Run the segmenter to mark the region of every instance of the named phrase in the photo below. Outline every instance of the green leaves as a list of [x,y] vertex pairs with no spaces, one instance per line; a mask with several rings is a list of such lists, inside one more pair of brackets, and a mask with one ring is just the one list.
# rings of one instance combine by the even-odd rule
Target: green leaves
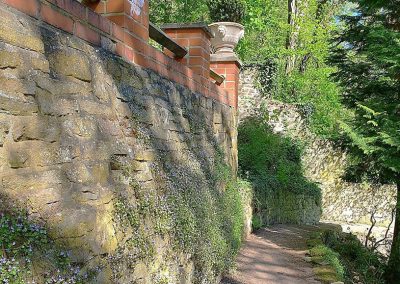
[[269,190],[276,191],[287,191],[299,194],[307,194],[318,197],[320,192],[316,185],[308,181],[303,175],[303,169],[301,163],[301,154],[300,147],[291,140],[272,133],[270,129],[260,121],[250,121],[244,123],[239,130],[238,144],[239,152],[239,162],[240,170],[243,175],[248,175],[252,181],[256,179],[265,180],[270,180],[262,186],[270,186]]
[[244,18],[246,8],[244,0],[207,0],[207,5],[209,9],[210,13],[210,17],[213,22],[229,22],[242,23]]
[[209,13],[208,8],[206,4],[206,0],[150,0],[150,20],[154,23],[158,24],[167,23],[181,23],[198,22],[209,21]]
[[400,171],[400,114],[399,110],[400,102],[400,33],[396,27],[396,21],[390,17],[399,12],[393,5],[394,1],[382,1],[362,0],[349,15],[341,17],[344,29],[339,30],[335,40],[337,45],[332,54],[332,61],[338,68],[335,77],[343,89],[343,102],[354,111],[354,118],[341,125],[348,139],[351,147],[351,153],[354,157],[352,168],[357,175],[376,182],[396,182]]

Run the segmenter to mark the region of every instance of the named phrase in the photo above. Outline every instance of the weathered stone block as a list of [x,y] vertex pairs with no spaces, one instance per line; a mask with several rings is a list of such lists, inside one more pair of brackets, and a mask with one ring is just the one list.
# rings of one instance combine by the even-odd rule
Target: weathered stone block
[[102,141],[90,140],[88,141],[80,141],[80,151],[78,157],[79,159],[84,161],[86,160],[88,161],[93,160],[93,157],[96,157],[95,160],[100,161],[108,160],[109,161],[113,152],[113,147],[112,142]]
[[29,209],[33,212],[42,212],[42,217],[46,217],[51,215],[55,213],[58,208],[63,206],[65,196],[69,195],[68,184],[53,184],[49,187],[40,189],[36,189],[24,192],[18,192],[18,199],[28,204]]
[[[131,109],[128,104],[128,103],[121,101],[118,98],[114,103],[113,105],[118,117],[127,119],[132,118],[133,114]],[[136,115],[139,116],[141,115]]]
[[181,96],[182,96],[180,92],[176,89],[175,88],[171,90],[172,91],[168,93],[168,99],[171,104],[175,106],[179,106],[181,105],[183,100]]
[[84,100],[80,100],[79,103],[79,107],[82,113],[90,115],[95,115],[103,117],[107,117],[110,119],[116,119],[116,115],[113,111],[111,105],[98,103],[94,101]]
[[73,184],[71,188],[72,188],[70,196],[73,200],[79,204],[84,204],[96,207],[103,206],[106,204],[110,204],[114,197],[115,198],[112,187],[110,187],[98,184],[92,185],[94,184],[87,185],[77,184]]
[[18,168],[33,167],[40,166],[40,167],[64,163],[72,160],[71,155],[67,149],[60,148],[59,144],[40,141],[20,141],[22,142],[10,143],[5,145],[7,152],[8,158],[8,162],[11,168]]
[[59,122],[56,118],[45,116],[38,115],[34,116],[27,116],[17,117],[13,120],[12,125],[12,134],[14,141],[39,140],[49,142],[55,142],[60,140],[60,133],[61,131]]
[[4,114],[0,114],[0,146],[1,148],[4,144],[6,137],[10,130],[10,125],[14,117],[9,115]]
[[57,169],[52,170],[44,171],[19,170],[15,170],[10,174],[2,177],[3,189],[9,194],[11,194],[17,198],[21,194],[29,194],[35,191],[54,187],[58,185],[66,184],[67,180],[61,170]]
[[95,229],[87,240],[88,240],[95,255],[111,254],[114,253],[118,246],[118,242],[116,237],[116,233],[114,229],[113,211],[112,204],[108,204],[108,205],[98,208],[97,213],[95,225]]
[[[19,94],[30,95],[34,95],[35,93],[35,89],[36,87],[34,82],[33,81],[29,81],[21,80],[10,78],[6,78],[0,77],[0,84],[2,92],[9,95],[12,95],[16,93]],[[20,100],[24,100],[22,96]]]
[[79,80],[73,79],[67,79],[59,80],[41,76],[36,76],[35,81],[38,87],[52,94],[57,95],[68,95],[77,94],[81,97],[85,97],[89,96],[91,91],[92,91],[92,87],[90,83],[83,82]]
[[21,63],[21,61],[19,53],[15,52],[10,52],[2,50],[0,50],[0,68],[14,68],[18,67]]
[[101,133],[110,135],[111,136],[121,136],[122,134],[121,128],[120,130],[118,121],[112,121],[106,118],[97,118],[98,128]]
[[148,164],[147,162],[139,161],[132,161],[131,166],[131,168],[135,171],[148,171],[149,169]]
[[220,124],[224,121],[222,121],[222,116],[221,112],[214,111],[213,116],[213,120],[214,124]]
[[149,171],[140,171],[138,172],[134,172],[132,175],[135,181],[140,182],[147,182],[153,180],[153,177],[151,172]]
[[151,125],[151,124],[155,124],[158,118],[154,107],[150,106],[146,108],[141,106],[133,105],[130,108],[133,114],[134,120],[143,123]]
[[67,76],[71,76],[78,79],[85,81],[90,82],[92,78],[90,66],[90,62],[84,53],[70,49],[60,49],[51,53],[49,57],[50,69],[59,74]]
[[214,124],[213,127],[214,133],[224,133],[225,131],[224,126],[221,124]]
[[150,128],[151,134],[151,136],[154,138],[168,141],[170,138],[170,131],[169,131],[166,129],[158,127],[153,126]]
[[54,95],[44,90],[38,88],[36,91],[36,95],[39,106],[40,113],[45,115],[58,116],[62,116],[72,114],[79,113],[79,108],[77,98],[74,96],[62,96]]
[[93,83],[94,95],[98,98],[101,103],[109,103],[111,99],[112,96],[118,92],[116,88],[112,86],[112,82],[107,82],[109,78],[108,79],[108,75],[104,74],[99,74],[99,72],[93,74]]
[[68,245],[73,251],[72,257],[81,261],[87,260],[93,254],[90,250],[88,240],[85,238],[94,230],[96,217],[96,212],[89,206],[79,206],[79,208],[70,203],[63,206],[62,210],[48,219],[48,224],[50,228],[49,233],[50,237],[57,239]]
[[154,151],[148,150],[141,150],[143,151],[138,151],[134,153],[134,159],[138,161],[154,161],[156,157],[156,155]]
[[123,68],[122,71],[122,76],[121,81],[122,83],[130,86],[137,90],[142,90],[144,86],[143,81],[143,79],[135,72],[130,69],[126,68]]
[[92,117],[76,116],[70,116],[63,121],[62,126],[64,134],[68,135],[72,137],[92,138],[95,139],[98,131],[98,128],[96,120]]
[[36,32],[29,31],[25,28],[15,19],[13,21],[0,18],[0,39],[1,39],[8,43],[19,47],[28,49],[42,53],[44,52],[44,46],[43,41],[39,33],[34,33]]
[[107,58],[105,63],[106,69],[108,72],[108,74],[111,74],[116,81],[120,81],[122,76],[122,68],[123,70],[122,62],[117,60],[114,58]]
[[50,68],[48,60],[44,57],[40,56],[36,57],[30,56],[28,60],[25,59],[23,60],[28,62],[28,67],[29,65],[33,68],[32,69],[41,71],[45,73],[49,73],[50,72]]
[[0,147],[0,172],[4,172],[8,166],[7,157],[5,149],[2,147]]

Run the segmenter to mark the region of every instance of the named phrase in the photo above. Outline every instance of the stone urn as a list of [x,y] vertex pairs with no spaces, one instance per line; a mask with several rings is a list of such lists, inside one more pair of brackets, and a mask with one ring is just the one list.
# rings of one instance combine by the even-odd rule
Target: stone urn
[[211,45],[214,53],[219,54],[230,54],[234,53],[235,48],[244,35],[244,27],[240,24],[232,22],[218,22],[208,25],[214,37],[211,40]]

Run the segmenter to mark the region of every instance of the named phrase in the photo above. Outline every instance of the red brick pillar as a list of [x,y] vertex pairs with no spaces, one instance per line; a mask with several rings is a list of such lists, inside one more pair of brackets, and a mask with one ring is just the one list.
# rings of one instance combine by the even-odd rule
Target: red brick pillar
[[238,108],[238,101],[239,81],[239,77],[241,65],[240,61],[236,55],[231,55],[211,54],[211,69],[216,73],[225,77],[224,82],[218,87],[228,92],[229,98],[229,105]]
[[135,45],[135,41],[138,40],[147,43],[149,38],[149,0],[100,0],[99,2],[91,3],[87,1],[86,5],[96,12],[106,17],[113,22],[124,29],[125,33],[124,35],[115,35],[121,38],[129,46]]
[[161,28],[166,34],[180,45],[188,50],[188,54],[185,58],[178,60],[182,63],[186,65],[190,68],[197,74],[201,76],[204,82],[202,82],[204,85],[209,84],[210,68],[210,39],[212,35],[210,30],[206,24],[169,24],[161,26]]

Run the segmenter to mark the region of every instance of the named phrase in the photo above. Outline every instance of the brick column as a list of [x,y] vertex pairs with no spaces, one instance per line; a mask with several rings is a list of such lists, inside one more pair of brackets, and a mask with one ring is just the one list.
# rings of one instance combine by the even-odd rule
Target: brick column
[[[194,24],[171,24],[163,25],[161,28],[166,34],[180,45],[184,47],[189,51],[185,58],[178,60],[182,63],[185,64],[204,79],[204,84],[209,84],[210,70],[210,39],[212,35],[210,30],[206,24],[198,23]],[[166,52],[166,53],[171,55],[170,53]]]
[[239,75],[242,63],[241,62],[236,55],[232,54],[233,55],[227,54],[229,55],[219,54],[211,54],[211,69],[218,74],[224,76],[225,80],[219,87],[219,88],[227,91],[229,96],[229,105],[234,106],[232,107],[238,108],[238,101],[239,79]]
[[149,0],[102,0],[93,3],[88,0],[85,4],[96,12],[106,17],[117,25],[123,28],[125,31],[125,35],[119,35],[124,42],[131,46],[135,43],[135,40],[139,39],[139,40],[147,43],[149,38]]

